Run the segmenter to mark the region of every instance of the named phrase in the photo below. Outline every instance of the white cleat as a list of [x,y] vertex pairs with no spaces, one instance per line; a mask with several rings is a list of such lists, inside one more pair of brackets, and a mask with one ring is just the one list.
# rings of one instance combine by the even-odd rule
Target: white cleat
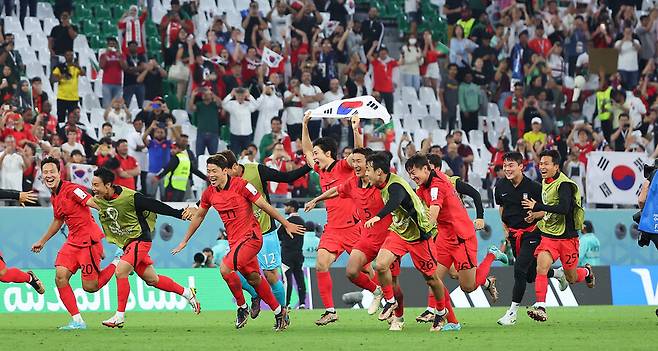
[[200,304],[197,298],[196,293],[196,288],[189,288],[191,294],[190,298],[187,299],[195,314],[200,314],[201,310]]
[[509,311],[506,311],[505,315],[498,320],[497,323],[498,324],[502,326],[508,326],[515,325],[517,318],[517,314],[516,312],[512,312],[508,310]]
[[391,322],[389,329],[389,331],[402,331],[404,326],[404,318],[402,317],[394,317]]
[[556,270],[562,271],[559,278],[555,278],[557,279],[559,283],[559,287],[560,291],[564,291],[569,287],[569,283],[567,280],[562,267],[561,267]]
[[123,328],[125,320],[125,317],[120,317],[115,314],[114,316],[113,316],[109,319],[102,322],[102,325],[112,328]]
[[376,290],[373,293],[373,299],[367,311],[369,315],[373,315],[377,312],[381,305],[381,302],[383,298],[383,292],[381,288],[382,287],[377,286]]

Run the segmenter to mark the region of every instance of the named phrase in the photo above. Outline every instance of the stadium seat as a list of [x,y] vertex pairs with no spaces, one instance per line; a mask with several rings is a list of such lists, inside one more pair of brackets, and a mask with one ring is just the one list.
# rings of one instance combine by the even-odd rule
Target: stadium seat
[[[235,8],[239,11],[245,10],[249,8],[251,1],[252,0],[236,0],[234,1],[235,5]],[[260,11],[260,6],[259,9]]]
[[89,43],[88,43],[86,35],[82,34],[78,34],[76,38],[74,40],[74,51],[78,52],[83,51],[90,49]]
[[152,23],[158,24],[160,23],[162,18],[167,12],[166,8],[161,5],[159,1],[155,1],[154,0],[150,18]]
[[442,114],[440,102],[435,102],[437,103],[430,104],[429,107],[429,114],[438,121],[441,121],[442,117]]
[[432,116],[426,116],[421,119],[422,128],[428,131],[431,131],[440,127],[438,121]]
[[18,17],[12,17],[6,16],[8,17],[3,17],[4,21],[4,29],[5,33],[10,33],[23,32],[23,29],[21,25]]
[[30,62],[26,63],[26,76],[30,79],[35,78],[33,77],[38,77],[42,79],[42,81],[47,79],[44,72],[43,67],[38,61],[34,62]]
[[470,131],[469,132],[469,138],[471,146],[477,147],[484,146],[484,142],[483,133],[481,130],[472,130]]
[[27,48],[31,48],[31,47],[26,34],[21,30],[20,32],[18,31],[12,32],[14,35],[14,46],[16,49]]
[[418,130],[422,129],[418,119],[415,117],[410,115],[406,115],[403,120],[403,124],[404,128],[412,133],[413,133]]
[[34,35],[35,33],[39,33],[43,34],[43,30],[41,25],[41,21],[36,17],[25,17],[24,21],[24,25],[25,33],[29,35]]
[[217,4],[215,0],[200,0],[199,3],[198,7],[199,11],[201,11],[209,13],[215,13],[217,8]]
[[42,2],[38,2],[37,5],[37,17],[42,20],[48,18],[55,18],[52,5],[50,3]]
[[45,18],[38,17],[40,18],[44,21],[43,28],[43,32],[48,36],[50,35],[52,30],[55,26],[59,25],[59,21],[53,16]]
[[417,119],[421,119],[429,115],[427,108],[427,107],[416,100],[416,101],[410,103],[411,109],[411,115]]
[[178,109],[176,109],[171,111],[171,113],[176,120],[176,124],[181,125],[191,125],[187,111]]
[[272,8],[270,2],[267,0],[256,0],[259,4],[259,9],[265,14],[267,14]]
[[402,87],[402,101],[406,104],[411,104],[418,101],[418,97],[416,94],[416,92],[413,87]]
[[101,128],[103,123],[105,123],[104,114],[105,110],[102,108],[98,107],[98,108],[91,109],[90,121],[91,125],[95,128]]
[[500,117],[497,121],[495,127],[496,125],[496,131],[499,135],[503,135],[507,137],[509,139],[511,139],[511,132],[508,118],[504,117]]
[[406,105],[401,101],[396,99],[394,103],[394,113],[402,117],[403,117],[410,114],[410,112],[408,106]]
[[95,18],[96,19],[100,21],[107,20],[112,20],[113,18],[112,14],[109,8],[103,5],[98,5],[94,6],[94,10]]
[[487,117],[489,117],[489,119],[496,119],[500,117],[500,112],[497,104],[493,103],[488,103],[487,110]]
[[447,130],[443,129],[436,129],[431,132],[433,144],[436,144],[442,146],[442,147],[446,145],[446,138],[448,134]]
[[[85,109],[93,112],[95,108],[96,109],[102,108],[101,107],[98,97],[93,94],[93,92],[91,88],[91,84],[89,82],[89,88],[88,90],[84,90],[80,89],[82,91],[86,91],[90,92],[84,95],[82,99],[82,104]],[[82,77],[80,80],[82,81]]]
[[434,90],[430,87],[421,87],[419,91],[419,98],[420,102],[424,104],[429,106],[430,105],[438,102],[438,100],[436,96],[435,95]]
[[38,64],[38,59],[35,52],[32,47],[28,46],[29,47],[22,48],[17,51],[19,51],[21,56],[22,56],[23,63],[27,65],[28,63],[37,62]]

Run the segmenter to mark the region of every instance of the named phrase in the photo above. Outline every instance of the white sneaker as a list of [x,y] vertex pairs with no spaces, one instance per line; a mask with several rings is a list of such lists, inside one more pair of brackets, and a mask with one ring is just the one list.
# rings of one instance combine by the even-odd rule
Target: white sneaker
[[559,278],[555,278],[557,279],[559,283],[559,287],[561,291],[565,291],[568,288],[569,284],[564,273],[564,271],[562,267],[561,267],[556,270],[561,271],[560,277]]
[[497,322],[499,325],[504,326],[508,326],[515,325],[517,318],[517,314],[516,312],[512,312],[509,310],[507,310],[504,316],[500,318]]
[[373,299],[369,307],[368,308],[368,314],[371,315],[375,314],[381,306],[381,302],[383,298],[383,292],[379,285],[373,293]]
[[404,326],[404,318],[402,317],[394,317],[390,324],[389,331],[402,331],[402,330]]
[[102,325],[112,328],[123,328],[125,320],[125,317],[120,317],[115,314],[109,319],[102,322]]

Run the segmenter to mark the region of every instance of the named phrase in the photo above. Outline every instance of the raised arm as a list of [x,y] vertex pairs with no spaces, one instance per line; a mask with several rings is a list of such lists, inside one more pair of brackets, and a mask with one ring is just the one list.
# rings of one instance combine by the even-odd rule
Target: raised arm
[[172,254],[176,254],[184,249],[191,238],[195,233],[198,229],[207,215],[208,209],[201,207],[196,210],[196,212],[191,219],[191,222],[187,230],[184,238],[178,246],[171,251]]
[[308,122],[311,120],[310,111],[307,111],[304,115],[302,127],[302,146],[303,152],[306,158],[307,162],[312,162],[313,158],[313,146],[312,141],[310,138],[308,127]]
[[265,199],[265,198],[261,196],[253,203],[281,224],[292,238],[293,234],[303,235],[305,232],[305,227],[301,225],[291,223],[277,210],[270,205]]

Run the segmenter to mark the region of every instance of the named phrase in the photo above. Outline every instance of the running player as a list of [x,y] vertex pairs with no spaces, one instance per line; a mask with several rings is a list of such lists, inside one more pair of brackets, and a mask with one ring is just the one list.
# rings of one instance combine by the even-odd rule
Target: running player
[[55,282],[60,299],[72,318],[69,324],[58,329],[63,330],[86,329],[86,324],[80,314],[74,293],[69,283],[72,276],[80,269],[82,277],[82,287],[87,292],[95,292],[102,288],[111,278],[115,271],[117,261],[113,261],[103,270],[98,269],[104,254],[102,243],[103,234],[93,218],[90,209],[86,206],[92,197],[85,189],[80,186],[61,179],[58,159],[48,157],[41,162],[41,167],[44,183],[51,192],[51,201],[53,209],[53,220],[43,237],[32,246],[32,251],[36,253],[40,252],[48,241],[66,224],[69,230],[66,241],[57,254],[55,265]]
[[566,279],[570,284],[585,281],[589,288],[595,287],[595,277],[591,266],[587,264],[583,267],[577,267],[578,263],[579,245],[578,231],[583,229],[584,221],[584,212],[578,187],[573,181],[560,171],[560,154],[555,150],[545,150],[540,153],[539,167],[542,178],[542,185],[541,202],[531,198],[521,200],[524,209],[531,211],[545,211],[544,217],[537,223],[537,228],[541,233],[542,239],[534,254],[537,258],[537,274],[535,282],[536,302],[531,310],[527,311],[528,315],[536,321],[543,322],[547,320],[546,305],[546,297],[548,286],[548,273],[553,263],[559,258],[562,264]]
[[[7,268],[7,267],[0,251],[0,282],[9,283],[27,283],[40,294],[45,294],[45,289],[43,284],[32,271],[24,272],[14,267]],[[22,192],[11,190],[0,189],[0,199],[14,200],[18,201],[21,205],[36,203],[37,197],[35,193],[27,192]]]
[[[367,156],[372,155],[372,150],[365,148],[357,148],[352,151],[351,158],[355,176],[343,183],[328,190],[314,199],[306,203],[305,212],[314,208],[318,202],[338,197],[352,200],[355,204],[356,213],[361,225],[382,209],[384,205],[379,189],[371,185],[365,174]],[[373,300],[368,310],[371,315],[377,312],[383,297],[382,289],[375,283],[362,271],[363,267],[373,262],[389,232],[389,227],[392,222],[391,216],[386,216],[371,228],[361,227],[362,233],[360,239],[351,251],[346,270],[348,278],[357,285],[373,293]],[[401,330],[404,324],[402,316],[403,308],[401,304],[396,312],[397,319],[391,322],[391,330]],[[395,293],[401,298],[402,293],[396,280],[399,273],[399,261],[395,260],[397,267],[393,267],[393,284]]]
[[94,172],[92,187],[95,197],[88,201],[87,205],[99,210],[99,217],[108,242],[115,244],[123,249],[123,254],[120,258],[116,270],[117,294],[118,305],[116,313],[110,318],[102,322],[103,325],[112,328],[123,328],[125,320],[125,311],[130,291],[129,276],[133,271],[148,285],[164,291],[176,293],[186,298],[196,314],[200,314],[200,305],[196,297],[196,290],[192,288],[185,288],[166,276],[158,275],[153,266],[153,262],[149,254],[152,244],[152,234],[155,229],[157,214],[164,215],[180,219],[187,218],[186,213],[182,210],[177,210],[159,201],[127,188],[114,184],[115,177],[113,172],[106,168],[102,167]]
[[[326,201],[327,222],[320,240],[316,261],[316,272],[319,293],[323,304],[326,310],[315,323],[320,327],[339,320],[335,309],[332,293],[332,281],[329,269],[335,260],[345,251],[350,253],[359,240],[361,232],[356,215],[353,201],[343,198],[334,198]],[[322,191],[326,191],[341,184],[353,176],[350,157],[337,161],[337,144],[334,139],[326,137],[320,138],[312,142],[309,135],[308,124],[311,118],[309,111],[304,116],[302,128],[302,148],[307,161],[313,160],[315,171],[319,174]],[[354,147],[363,147],[359,132],[359,116],[353,116],[351,122],[354,135]],[[360,287],[365,289],[365,285]]]
[[[376,258],[376,267],[385,301],[383,309],[379,316],[379,320],[386,320],[402,302],[396,300],[392,286],[392,276],[390,266],[394,261],[405,254],[410,253],[413,264],[421,273],[437,299],[436,303],[437,309],[434,322],[430,330],[435,331],[441,330],[443,320],[448,312],[444,305],[445,299],[445,288],[437,272],[436,247],[431,239],[437,234],[436,224],[431,223],[427,215],[427,209],[408,183],[399,176],[390,173],[390,158],[382,152],[368,156],[366,164],[366,174],[371,184],[380,189],[384,207],[363,225],[367,228],[371,228],[388,215],[392,215],[391,231],[385,240]],[[403,322],[397,318],[392,323],[398,323]]]
[[247,323],[249,314],[242,290],[241,283],[236,271],[241,272],[263,300],[275,313],[275,329],[279,331],[286,329],[289,323],[287,316],[287,310],[278,303],[271,290],[269,284],[263,284],[259,269],[258,261],[256,257],[262,246],[262,235],[259,224],[253,212],[252,203],[256,205],[284,226],[288,233],[304,234],[305,230],[303,226],[293,224],[288,221],[261,196],[255,187],[242,178],[229,176],[229,161],[222,155],[218,154],[209,158],[207,162],[207,174],[211,186],[205,190],[202,196],[199,208],[193,217],[184,239],[176,248],[172,250],[172,255],[180,252],[187,244],[201,224],[210,208],[215,208],[225,226],[229,241],[230,251],[223,259],[220,268],[221,274],[236,300],[238,306],[236,324],[236,328],[241,328]]
[[[258,256],[259,267],[263,270],[263,274],[270,285],[273,293],[279,303],[285,306],[286,302],[285,289],[279,277],[279,270],[281,266],[281,249],[276,230],[277,228],[273,218],[253,203],[252,208],[258,220],[263,236],[263,244]],[[281,172],[261,164],[248,164],[242,165],[238,163],[235,154],[228,149],[219,153],[227,159],[229,166],[229,177],[241,177],[254,186],[262,197],[269,203],[268,182],[291,183],[310,172],[311,168],[305,165],[296,170],[289,172]],[[260,311],[260,298],[242,275],[238,273],[241,279],[243,289],[247,290],[252,296],[251,311],[251,318],[256,318]]]
[[[412,180],[418,185],[417,194],[429,208],[430,220],[438,225],[438,234],[435,240],[437,247],[439,266],[439,276],[442,278],[448,273],[450,266],[454,264],[457,271],[460,287],[465,293],[473,292],[478,286],[482,286],[489,291],[494,301],[498,298],[495,282],[495,277],[487,277],[490,267],[495,259],[507,263],[507,257],[496,246],[492,246],[482,262],[477,267],[477,238],[475,232],[475,228],[449,179],[441,172],[437,173],[431,169],[426,156],[417,154],[407,160],[405,167]],[[449,320],[442,330],[460,330],[462,325]],[[449,300],[445,302],[446,307],[450,306]],[[456,320],[452,315],[450,319]]]
[[[541,235],[536,229],[537,222],[543,217],[544,213],[524,210],[521,203],[523,199],[533,199],[541,202],[541,184],[531,180],[523,174],[524,167],[522,154],[518,152],[508,152],[503,157],[503,169],[505,177],[497,183],[495,191],[495,200],[498,205],[505,235],[511,246],[516,259],[514,263],[514,285],[511,304],[505,315],[496,322],[500,325],[515,325],[517,317],[517,311],[525,292],[527,283],[535,282],[537,261],[534,254],[541,240]],[[559,269],[549,269],[547,277],[556,277],[560,283],[560,289],[565,290],[568,285],[563,270]]]

